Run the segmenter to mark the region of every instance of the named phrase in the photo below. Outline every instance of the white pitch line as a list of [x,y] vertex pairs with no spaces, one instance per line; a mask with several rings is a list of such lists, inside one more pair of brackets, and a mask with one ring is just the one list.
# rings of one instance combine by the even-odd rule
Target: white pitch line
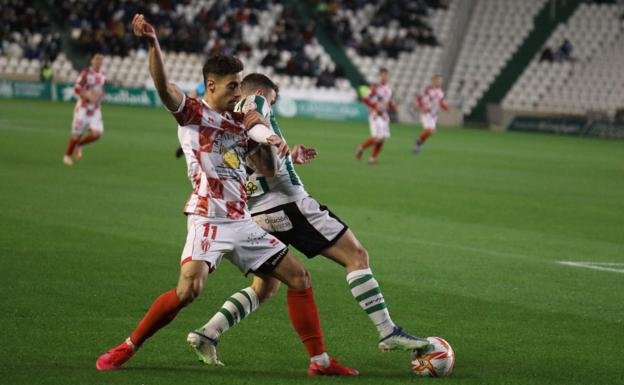
[[[584,268],[605,271],[615,272],[620,273],[624,273],[624,263],[602,263],[584,262],[562,261],[558,261],[557,263],[564,265]],[[621,268],[607,267],[605,266],[621,266]]]

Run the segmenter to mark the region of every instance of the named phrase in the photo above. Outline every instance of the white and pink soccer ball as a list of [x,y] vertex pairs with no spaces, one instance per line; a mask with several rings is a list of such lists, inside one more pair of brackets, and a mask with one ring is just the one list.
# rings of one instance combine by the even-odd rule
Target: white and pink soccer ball
[[427,348],[423,350],[417,350],[412,353],[411,362],[411,366],[412,370],[416,375],[426,377],[444,377],[449,376],[452,372],[455,361],[455,355],[453,349],[447,341],[439,337],[428,337],[427,339],[431,345]]

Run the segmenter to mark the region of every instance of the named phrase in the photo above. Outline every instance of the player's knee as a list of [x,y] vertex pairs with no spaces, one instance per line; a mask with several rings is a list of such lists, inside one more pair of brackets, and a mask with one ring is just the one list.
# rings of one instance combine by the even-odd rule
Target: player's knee
[[369,265],[369,256],[367,251],[364,247],[360,245],[355,245],[351,253],[352,257],[350,259],[350,270],[368,269]]
[[176,292],[178,298],[183,305],[187,305],[194,301],[201,293],[203,289],[203,281],[200,279],[193,279],[189,280],[186,280],[179,283]]
[[294,269],[290,277],[288,285],[290,289],[297,290],[303,290],[311,287],[311,279],[309,271],[302,265],[295,269]]
[[187,287],[189,288],[178,288],[176,292],[178,298],[183,305],[187,305],[194,301],[199,295],[201,291],[191,287]]
[[252,287],[258,298],[258,299],[261,304],[265,302],[271,298],[278,290],[280,285],[280,282],[276,280],[271,280],[273,281],[265,282],[261,285],[252,285]]

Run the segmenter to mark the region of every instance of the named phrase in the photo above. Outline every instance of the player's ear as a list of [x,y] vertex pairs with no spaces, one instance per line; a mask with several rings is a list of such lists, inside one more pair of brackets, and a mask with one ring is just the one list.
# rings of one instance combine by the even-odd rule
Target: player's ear
[[212,79],[207,79],[206,84],[206,89],[209,90],[211,91],[209,92],[214,92],[216,87],[215,81]]

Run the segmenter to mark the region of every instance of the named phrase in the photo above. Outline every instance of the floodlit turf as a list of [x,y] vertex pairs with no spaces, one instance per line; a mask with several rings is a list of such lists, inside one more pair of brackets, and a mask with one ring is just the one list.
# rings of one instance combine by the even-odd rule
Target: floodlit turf
[[[456,370],[446,382],[458,384],[624,384],[624,274],[562,265],[556,261],[620,263],[614,267],[624,271],[624,142],[530,134],[496,133],[480,130],[441,129],[416,157],[409,151],[418,128],[407,125],[396,125],[376,167],[354,160],[353,149],[369,133],[365,123],[282,119],[281,124],[291,144],[299,142],[318,147],[320,158],[298,169],[310,193],[327,205],[350,225],[370,253],[373,268],[395,321],[419,336],[438,335],[448,340],[456,350]],[[190,190],[183,161],[174,159],[177,138],[174,120],[163,110],[104,106],[105,134],[101,141],[84,149],[84,159],[72,168],[61,163],[69,132],[72,104],[0,100],[0,267],[1,309],[0,377],[5,384],[278,384],[327,383],[380,384],[431,383],[437,380],[416,378],[410,373],[407,353],[379,353],[376,333],[347,290],[342,269],[320,257],[309,262],[328,349],[343,362],[361,370],[358,379],[307,379],[307,355],[287,320],[284,288],[267,304],[223,338],[219,349],[226,368],[202,367],[184,341],[188,331],[199,326],[219,308],[225,298],[250,282],[226,261],[208,280],[205,292],[168,327],[160,332],[119,372],[96,372],[95,358],[127,336],[158,294],[175,286],[186,221],[180,210]]]

